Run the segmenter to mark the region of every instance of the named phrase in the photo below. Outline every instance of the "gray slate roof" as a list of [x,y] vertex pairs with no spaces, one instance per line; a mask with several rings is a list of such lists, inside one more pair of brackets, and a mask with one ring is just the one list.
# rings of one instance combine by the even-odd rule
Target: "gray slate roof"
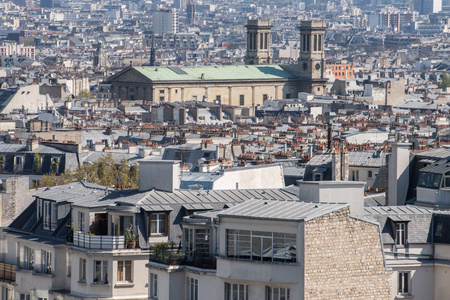
[[374,219],[380,223],[382,234],[382,239],[384,244],[394,244],[395,230],[393,222],[403,221],[408,222],[407,231],[408,229],[408,243],[415,243],[419,244],[432,242],[431,230],[433,213],[432,215],[432,210],[415,206],[406,206],[365,207],[365,216]]

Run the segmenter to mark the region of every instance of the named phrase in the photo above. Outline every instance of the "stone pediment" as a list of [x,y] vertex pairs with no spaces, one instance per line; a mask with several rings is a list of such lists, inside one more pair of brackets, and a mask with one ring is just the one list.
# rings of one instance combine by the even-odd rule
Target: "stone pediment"
[[150,79],[143,75],[141,73],[130,67],[110,77],[109,80],[111,83],[118,82],[128,82],[126,83],[133,82],[149,83],[153,82]]

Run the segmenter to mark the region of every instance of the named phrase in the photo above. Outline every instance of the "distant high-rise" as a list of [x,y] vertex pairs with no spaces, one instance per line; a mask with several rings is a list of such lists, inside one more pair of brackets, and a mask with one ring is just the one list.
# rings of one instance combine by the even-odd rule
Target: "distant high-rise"
[[194,23],[195,15],[195,4],[194,0],[188,0],[187,4],[186,5],[187,20],[188,24],[192,24]]
[[54,8],[54,0],[40,0],[40,7],[43,8]]
[[442,0],[414,0],[414,10],[419,12],[419,14],[424,15],[435,13],[442,11]]
[[178,13],[176,9],[172,9],[170,10],[162,10],[154,13],[153,16],[153,32],[160,35],[168,33],[178,33],[178,27],[179,29],[178,22]]
[[272,59],[270,51],[271,49],[271,43],[272,39],[271,34],[271,30],[272,26],[270,20],[249,20],[246,26],[247,30],[247,50],[245,58],[245,64],[249,65],[258,64],[268,64],[272,63]]
[[182,11],[186,10],[187,1],[185,0],[175,0],[173,1],[173,5],[172,7],[180,11]]

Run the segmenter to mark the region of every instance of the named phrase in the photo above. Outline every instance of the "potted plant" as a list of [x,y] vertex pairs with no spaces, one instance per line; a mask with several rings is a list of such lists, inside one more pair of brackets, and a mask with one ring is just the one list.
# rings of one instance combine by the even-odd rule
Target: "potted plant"
[[125,243],[127,244],[127,248],[130,249],[134,249],[136,246],[137,237],[134,233],[133,227],[131,223],[130,225],[125,231]]

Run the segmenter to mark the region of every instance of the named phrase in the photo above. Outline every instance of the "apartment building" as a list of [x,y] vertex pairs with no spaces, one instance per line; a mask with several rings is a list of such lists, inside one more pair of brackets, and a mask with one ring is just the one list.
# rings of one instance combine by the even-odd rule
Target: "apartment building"
[[282,300],[297,299],[388,299],[390,294],[390,273],[385,268],[378,223],[351,216],[348,204],[334,204],[263,200],[253,199],[221,211],[198,213],[186,218],[183,223],[183,250],[167,248],[162,245],[154,249],[147,264],[149,275],[149,299],[241,299],[245,300],[258,299]]
[[35,56],[36,52],[34,46],[26,46],[22,44],[19,44],[11,42],[3,42],[0,47],[0,57],[5,57],[13,55],[16,56],[21,56],[29,58],[33,60],[35,60]]

